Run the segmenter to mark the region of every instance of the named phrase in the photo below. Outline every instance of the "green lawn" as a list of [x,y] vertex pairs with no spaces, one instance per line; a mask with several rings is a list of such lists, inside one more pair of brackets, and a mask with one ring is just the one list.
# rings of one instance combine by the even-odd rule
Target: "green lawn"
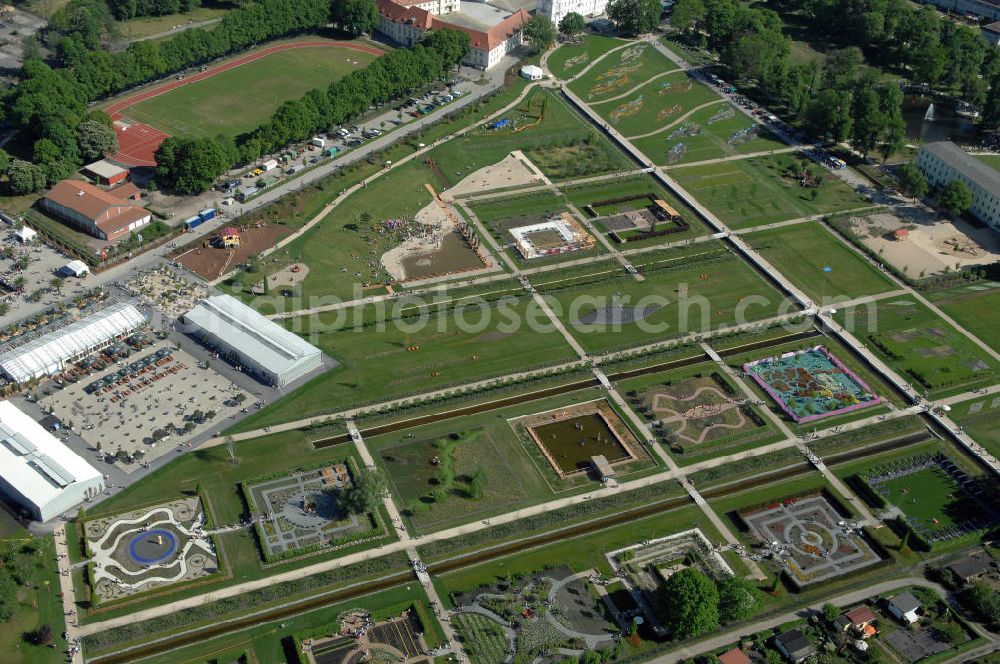
[[[696,110],[691,116],[667,130],[644,138],[633,139],[633,143],[655,163],[666,166],[677,165],[783,148],[788,146],[764,127],[756,123],[730,104],[720,103]],[[685,127],[692,129],[696,126],[700,129],[696,135],[689,135],[681,130]],[[671,156],[671,151],[679,144],[684,144],[682,152]],[[756,126],[756,133],[752,135],[743,133],[747,128]]]
[[633,136],[658,130],[677,121],[697,107],[706,103],[723,101],[714,91],[691,77],[687,72],[680,71],[655,78],[655,79],[621,98],[592,103],[593,108],[624,136]]
[[622,46],[626,43],[620,39],[598,35],[584,35],[579,44],[563,44],[549,56],[547,63],[549,70],[558,78],[562,79],[577,75],[589,64],[606,52],[614,48]]
[[752,233],[744,236],[751,246],[758,251],[783,274],[816,302],[833,302],[839,299],[852,299],[894,289],[893,282],[875,269],[859,254],[836,238],[818,222],[807,222],[791,226]]
[[794,154],[781,154],[673,169],[670,174],[682,186],[730,227],[739,229],[796,218],[862,207],[866,204],[853,190],[829,172],[824,175],[818,189],[808,189],[800,186],[798,180],[782,175],[787,169],[794,166],[798,170],[806,156]]
[[[480,379],[573,359],[575,355],[561,335],[551,329],[538,306],[521,298],[486,308],[471,307],[463,313],[431,314],[425,326],[406,331],[414,322],[408,321],[398,324],[388,320],[383,331],[374,326],[358,328],[336,324],[338,314],[352,321],[353,311],[319,315],[316,320],[295,319],[289,325],[302,324],[302,333],[340,362],[340,366],[312,380],[302,387],[241,422],[236,429],[245,430],[335,411],[358,405],[444,388]],[[531,320],[543,321],[548,329],[532,330]]]
[[[26,546],[30,547],[12,555],[21,562],[12,563],[16,573],[25,573],[28,584],[17,587],[16,595],[17,602],[10,620],[0,624],[0,652],[4,653],[1,658],[5,664],[58,664],[65,661],[63,651],[67,644],[61,637],[65,624],[59,592],[59,578],[55,558],[55,547],[51,537],[37,538],[21,531],[16,539],[9,540],[10,545],[19,548]],[[32,645],[22,638],[25,633],[39,628],[44,624],[51,625],[55,648]],[[8,541],[0,541],[0,545],[7,546]]]
[[996,381],[997,362],[971,341],[933,313],[930,309],[908,297],[902,297],[864,306],[837,311],[836,317],[847,329],[866,342],[870,349],[885,360],[907,379],[912,381],[921,391],[928,390],[932,398],[967,390]]
[[995,456],[1000,457],[1000,397],[994,396],[984,396],[954,405],[949,415],[965,429],[978,443],[986,448]]
[[[146,123],[171,135],[206,137],[224,135],[235,136],[255,128],[267,119],[280,104],[289,99],[296,99],[312,89],[326,86],[350,72],[364,67],[377,57],[364,52],[333,47],[310,47],[276,53],[141,102],[126,109],[123,114],[134,120]],[[324,41],[311,36],[310,41]]]
[[[497,411],[491,411],[365,439],[366,443],[390,478],[393,497],[408,523],[416,533],[424,534],[508,512],[555,498],[557,492],[595,489],[597,485],[591,479],[560,480],[533,445],[521,440],[509,423],[509,419],[600,398],[602,394],[593,388],[566,395],[531,401]],[[470,495],[471,477],[478,472],[482,473],[484,489],[481,498]]]
[[994,154],[980,154],[978,155],[974,155],[977,159],[996,170],[1000,171],[1000,155]]
[[947,291],[933,298],[934,303],[961,325],[993,348],[1000,348],[1000,285],[988,281],[986,284],[978,283]]
[[935,466],[889,480],[881,485],[887,501],[901,510],[908,518],[917,520],[927,527],[932,529],[948,527],[976,516],[980,509],[978,505],[964,494],[957,483],[941,469]]
[[[572,285],[549,282],[550,274],[533,275],[530,280],[548,300],[556,313],[584,348],[591,352],[611,351],[668,339],[692,332],[714,330],[738,321],[744,322],[774,315],[782,298],[754,270],[719,244],[702,243],[681,249],[635,255],[632,263],[644,272],[646,278],[641,282],[625,272],[580,280]],[[587,322],[593,312],[616,306],[616,301],[628,312],[636,311],[636,307],[650,309],[638,321],[617,323]],[[686,284],[688,299],[681,303],[677,290]],[[745,304],[741,301],[749,296],[755,296]]]
[[[328,626],[332,632],[338,628],[338,615],[351,609],[362,608],[371,612],[376,621],[395,617],[409,606],[416,606],[422,622],[430,623],[425,626],[425,635],[431,647],[441,642],[441,631],[419,583],[411,583],[304,613],[233,632],[161,654],[142,661],[151,664],[203,664],[207,662],[230,662],[239,661],[262,662],[284,662],[291,643],[294,635],[311,634]],[[251,655],[247,661],[237,659],[244,653]]]
[[[536,88],[514,108],[500,118],[509,120],[511,124],[499,129],[490,129],[486,126],[479,127],[433,150],[429,156],[438,164],[442,176],[450,187],[473,171],[500,161],[512,151],[521,150],[551,179],[560,180],[618,171],[635,165],[631,160],[576,112],[561,96],[550,90]],[[438,186],[437,180],[430,180]]]
[[616,51],[608,56],[582,76],[571,83],[570,88],[584,100],[593,103],[619,96],[646,82],[653,76],[679,68],[675,64],[662,55],[646,42],[636,42],[626,48]]
[[117,28],[121,35],[129,41],[171,31],[176,26],[184,27],[187,23],[199,23],[224,17],[231,9],[216,6],[210,7],[197,7],[186,13],[161,16],[153,16],[118,22]]

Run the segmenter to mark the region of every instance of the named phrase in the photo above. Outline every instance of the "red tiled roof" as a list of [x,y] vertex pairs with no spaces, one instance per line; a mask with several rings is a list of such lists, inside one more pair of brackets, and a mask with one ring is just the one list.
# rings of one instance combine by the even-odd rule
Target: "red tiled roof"
[[220,236],[237,236],[240,234],[238,229],[234,227],[227,227],[222,228],[219,232]]
[[718,656],[718,659],[721,664],[750,664],[751,660],[743,651],[738,648],[734,648]]
[[527,23],[531,17],[521,8],[487,31],[477,30],[449,23],[445,17],[436,16],[421,8],[406,6],[393,0],[376,0],[376,5],[381,15],[391,21],[398,23],[411,23],[421,30],[436,29],[434,30],[451,29],[469,33],[472,48],[488,52],[516,33]]
[[63,207],[74,211],[90,220],[110,237],[132,223],[140,220],[150,213],[132,201],[124,200],[112,194],[80,180],[63,180],[55,185],[46,195],[46,199]]
[[869,607],[865,605],[861,605],[845,613],[845,615],[851,623],[857,625],[875,621],[877,617]]
[[108,190],[108,193],[122,200],[127,200],[138,197],[141,193],[141,191],[133,182],[128,182]]

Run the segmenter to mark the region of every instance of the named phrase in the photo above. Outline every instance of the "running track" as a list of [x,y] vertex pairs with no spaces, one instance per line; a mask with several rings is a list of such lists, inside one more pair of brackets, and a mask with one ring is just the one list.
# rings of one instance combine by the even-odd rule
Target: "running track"
[[384,55],[383,51],[377,48],[347,41],[301,41],[276,45],[260,50],[197,73],[185,76],[182,80],[172,80],[113,103],[104,109],[113,120],[119,144],[119,151],[111,157],[116,161],[131,166],[156,166],[153,157],[156,150],[168,134],[143,123],[130,124],[125,122],[123,113],[128,107],[186,85],[207,79],[218,74],[278,52],[301,48],[333,47],[359,51],[378,56]]

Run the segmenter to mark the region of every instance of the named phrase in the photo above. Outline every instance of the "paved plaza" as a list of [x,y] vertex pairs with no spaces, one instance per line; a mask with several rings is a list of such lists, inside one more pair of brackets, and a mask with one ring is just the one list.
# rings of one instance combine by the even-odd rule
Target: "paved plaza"
[[786,568],[794,582],[800,587],[817,583],[876,564],[881,559],[865,541],[862,535],[841,518],[823,495],[814,495],[799,499],[789,499],[764,509],[741,516],[762,545]]
[[[173,432],[162,435],[165,429],[184,431],[183,439],[188,440],[214,427],[226,418],[241,411],[240,402],[252,404],[251,396],[212,370],[200,368],[195,358],[166,341],[161,341],[98,373],[90,375],[41,400],[42,407],[79,432],[87,443],[107,454],[122,451],[129,455],[141,451],[146,462],[170,452],[178,436]],[[123,369],[145,361],[158,353],[165,355],[162,359],[120,378],[114,376]],[[95,383],[103,384],[99,390],[87,391]],[[124,470],[135,469],[136,465],[122,465]]]
[[125,514],[89,521],[83,526],[88,548],[92,553],[94,591],[103,602],[170,584],[195,579],[218,571],[218,560],[213,544],[203,529],[205,518],[198,497],[192,497]]

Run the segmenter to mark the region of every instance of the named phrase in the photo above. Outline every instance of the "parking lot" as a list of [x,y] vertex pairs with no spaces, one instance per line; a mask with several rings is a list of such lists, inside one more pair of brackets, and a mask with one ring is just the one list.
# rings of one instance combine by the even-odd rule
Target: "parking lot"
[[80,377],[77,381],[41,400],[41,405],[66,425],[76,430],[86,442],[106,455],[121,452],[117,465],[128,472],[141,466],[135,464],[123,464],[127,457],[141,451],[142,462],[147,463],[173,450],[178,439],[188,441],[239,412],[253,401],[251,396],[211,369],[200,366],[196,358],[166,341],[158,341],[152,345],[132,352],[96,372]]

